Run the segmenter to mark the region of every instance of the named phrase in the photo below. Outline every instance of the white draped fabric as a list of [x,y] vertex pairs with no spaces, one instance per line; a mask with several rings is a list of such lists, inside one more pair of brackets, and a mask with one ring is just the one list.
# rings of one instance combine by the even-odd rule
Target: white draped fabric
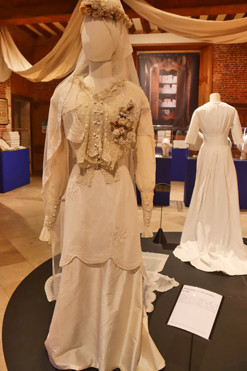
[[[83,16],[79,11],[81,0],[79,0],[63,35],[51,52],[40,61],[33,66],[27,61],[17,48],[7,28],[0,28],[0,82],[6,81],[10,76],[12,71],[17,73],[33,82],[42,81],[47,81],[64,77],[74,70],[79,55],[81,50],[80,28],[83,20]],[[195,39],[202,42],[227,44],[230,43],[242,43],[247,42],[247,18],[228,21],[207,21],[192,19],[162,11],[152,6],[143,0],[123,0],[142,17],[156,25],[160,28],[177,35]]]
[[12,71],[34,82],[43,81],[43,82],[61,78],[66,76],[75,69],[76,63],[82,48],[80,30],[84,18],[79,10],[80,0],[79,1],[62,36],[50,53],[49,53],[41,60],[33,66],[27,61],[17,48],[9,32],[6,27],[0,28],[0,82],[6,81],[10,76]]
[[166,12],[158,9],[152,6],[144,0],[124,0],[124,2],[130,6],[134,10],[142,17],[162,29],[177,35],[189,38],[192,38],[199,41],[211,43],[225,44],[234,43],[240,43],[247,42],[247,18],[238,19],[225,22],[226,21],[206,21],[184,17]]

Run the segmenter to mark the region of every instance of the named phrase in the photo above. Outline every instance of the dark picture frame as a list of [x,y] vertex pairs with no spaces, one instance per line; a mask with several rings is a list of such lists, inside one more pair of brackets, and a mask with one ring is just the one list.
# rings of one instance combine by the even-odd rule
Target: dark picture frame
[[155,128],[169,127],[175,130],[186,130],[189,125],[193,111],[198,107],[199,70],[200,68],[200,51],[177,51],[149,51],[137,52],[138,64],[138,69],[140,84],[144,91],[150,103],[153,121]]
[[8,100],[5,98],[0,98],[0,125],[8,125]]

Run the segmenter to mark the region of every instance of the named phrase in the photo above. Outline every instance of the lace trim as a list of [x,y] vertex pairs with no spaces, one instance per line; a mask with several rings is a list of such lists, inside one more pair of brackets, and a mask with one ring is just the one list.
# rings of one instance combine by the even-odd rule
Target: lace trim
[[66,266],[75,258],[77,258],[84,263],[88,265],[93,266],[105,263],[107,260],[112,259],[118,267],[124,270],[138,270],[140,267],[143,275],[145,271],[143,264],[142,259],[137,260],[129,262],[124,262],[122,258],[119,257],[117,253],[112,254],[112,249],[105,250],[104,255],[102,256],[98,256],[93,258],[90,256],[78,246],[74,247],[69,249],[69,251],[65,254],[62,253],[62,257],[60,263],[60,267]]
[[112,97],[114,92],[117,93],[120,88],[122,88],[125,83],[125,80],[123,79],[118,80],[114,81],[107,87],[101,91],[96,90],[96,88],[92,86],[85,84],[84,79],[84,78],[80,77],[77,77],[73,78],[73,82],[74,82],[78,85],[80,89],[91,96],[92,96],[92,98],[96,100],[101,101],[105,99],[109,96],[111,96]]
[[[60,204],[61,200],[56,200],[58,201],[52,199],[52,202],[51,200],[47,203],[49,206],[50,207],[46,210],[47,214],[45,217],[43,226],[47,228],[50,232],[54,227],[59,212],[60,206]],[[49,195],[49,192],[48,193]]]
[[119,172],[119,168],[117,167],[116,169],[112,170],[104,168],[99,165],[95,164],[96,165],[90,165],[92,166],[86,168],[82,167],[80,167],[80,174],[75,177],[76,182],[90,187],[92,182],[92,179],[95,173],[95,171],[99,171],[99,169],[104,177],[106,184],[110,184],[114,182],[116,182],[120,180]]
[[153,302],[156,300],[156,293],[155,295],[154,291],[162,292],[165,292],[175,287],[179,286],[179,284],[175,279],[155,272],[151,272],[147,271],[147,277],[144,277],[143,288],[144,286],[144,299],[145,309],[147,313],[153,312],[154,308]]
[[87,15],[98,18],[102,17],[110,19],[114,21],[119,21],[123,23],[126,27],[126,28],[130,28],[132,26],[132,22],[129,18],[125,13],[122,7],[116,3],[112,5],[107,1],[101,0],[83,0],[81,3],[80,7],[80,11],[81,11],[83,15]]
[[154,192],[152,191],[148,192],[141,192],[142,205],[143,211],[143,216],[144,228],[146,228],[150,226],[151,224],[151,220],[153,205],[153,198]]

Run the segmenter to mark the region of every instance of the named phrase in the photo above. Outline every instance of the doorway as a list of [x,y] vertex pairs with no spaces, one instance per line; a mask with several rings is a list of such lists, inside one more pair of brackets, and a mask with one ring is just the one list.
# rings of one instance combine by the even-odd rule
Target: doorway
[[16,96],[12,95],[12,131],[18,131],[20,136],[20,145],[24,147],[29,148],[29,154],[30,172],[32,175],[32,162],[31,139],[31,100],[25,97]]

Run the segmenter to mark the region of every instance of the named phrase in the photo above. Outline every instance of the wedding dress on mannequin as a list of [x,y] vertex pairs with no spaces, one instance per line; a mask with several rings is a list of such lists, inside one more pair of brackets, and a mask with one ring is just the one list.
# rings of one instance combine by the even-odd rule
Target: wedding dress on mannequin
[[179,246],[174,251],[174,255],[183,261],[188,261],[197,268],[207,272],[221,271],[229,275],[238,275],[247,274],[247,246],[243,244],[239,208],[237,177],[228,140],[228,134],[230,130],[235,144],[243,143],[242,131],[237,111],[234,107],[222,102],[218,93],[210,94],[210,102],[196,109],[192,117],[186,140],[188,144],[194,144],[200,129],[203,134],[203,144],[198,155],[196,180],[192,197]]
[[[135,154],[135,170],[136,182],[142,196],[144,223],[143,237],[152,235],[150,226],[153,201],[153,190],[155,183],[155,163],[153,129],[150,109],[146,96],[140,87],[133,83],[117,77],[119,70],[116,66],[116,56],[128,47],[129,43],[122,43],[127,34],[124,24],[127,20],[119,6],[114,22],[103,15],[106,10],[104,1],[98,11],[104,17],[85,16],[82,31],[83,54],[80,71],[89,67],[86,77],[76,72],[57,88],[52,98],[49,117],[44,165],[43,186],[43,194],[46,208],[44,225],[40,239],[51,242],[55,256],[58,236],[55,231],[55,227],[62,197],[65,192],[65,200],[61,243],[62,247],[60,263],[61,270],[59,290],[55,293],[57,300],[48,336],[45,344],[51,363],[57,368],[79,370],[94,367],[102,371],[108,371],[119,368],[123,371],[155,371],[163,368],[165,363],[149,334],[144,301],[144,292],[143,285],[146,275],[141,252],[136,199],[130,172],[126,165],[133,147]],[[70,154],[73,158],[72,170],[69,176]],[[81,3],[88,5],[90,0]]]

